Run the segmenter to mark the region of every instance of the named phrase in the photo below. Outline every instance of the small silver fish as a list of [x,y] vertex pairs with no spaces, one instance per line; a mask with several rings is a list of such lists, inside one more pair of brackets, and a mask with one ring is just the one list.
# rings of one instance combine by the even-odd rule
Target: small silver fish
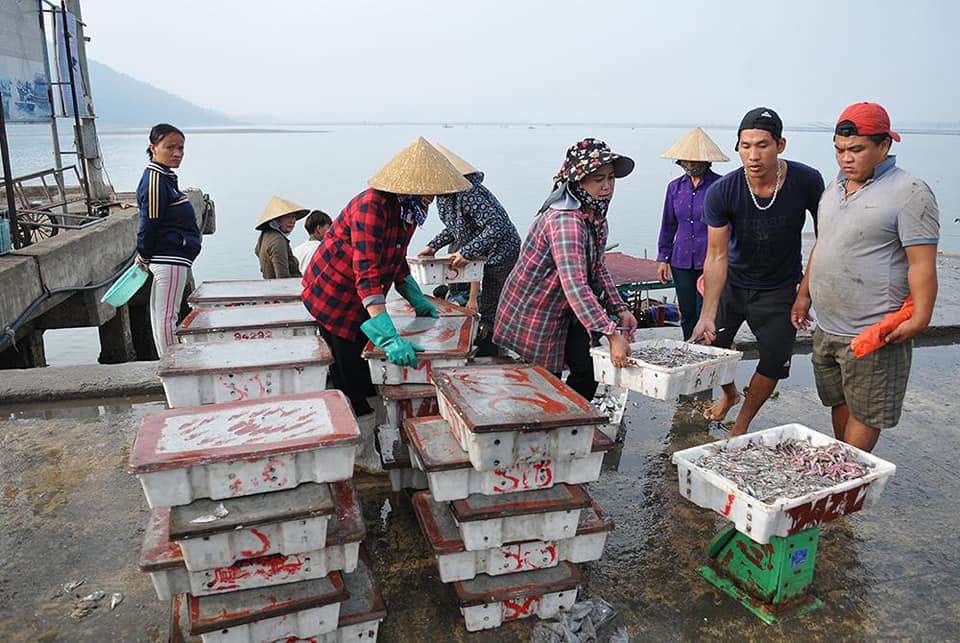
[[111,595],[110,610],[114,610],[124,599],[124,594],[117,592]]
[[224,507],[223,503],[219,503],[215,508],[213,514],[208,514],[200,516],[191,520],[190,524],[202,524],[215,521],[228,515],[229,511]]
[[77,600],[82,603],[93,603],[98,602],[104,598],[105,594],[102,590],[98,590],[94,592],[83,597]]

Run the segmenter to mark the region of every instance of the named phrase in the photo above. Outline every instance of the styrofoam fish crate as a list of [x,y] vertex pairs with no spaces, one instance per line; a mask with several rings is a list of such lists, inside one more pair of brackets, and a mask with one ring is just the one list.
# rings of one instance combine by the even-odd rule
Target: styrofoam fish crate
[[341,391],[332,390],[291,396],[165,411],[144,417],[130,456],[128,471],[138,476],[151,509],[189,504],[198,498],[223,499],[293,488],[304,482],[333,482],[352,478],[356,447],[360,442],[360,433],[350,405]]
[[401,317],[394,320],[399,335],[421,346],[426,350],[417,353],[418,367],[399,366],[388,361],[384,351],[371,342],[367,343],[362,355],[368,362],[374,384],[394,385],[407,384],[426,384],[430,382],[432,369],[465,365],[472,350],[472,338],[476,324],[472,317]]
[[404,489],[413,489],[418,490],[428,488],[426,474],[422,471],[413,467],[409,457],[409,452],[406,445],[401,438],[400,429],[384,425],[377,427],[377,449],[380,454],[383,469],[388,473],[393,491],[398,492]]
[[684,366],[668,367],[650,364],[631,357],[627,358],[627,367],[615,368],[610,360],[608,345],[590,348],[594,364],[594,376],[602,384],[623,387],[656,399],[673,399],[682,394],[691,394],[733,381],[737,363],[742,356],[742,352],[669,339],[644,340],[631,344],[631,352],[643,348],[659,348],[680,349],[712,356],[709,360]]
[[448,423],[461,448],[468,452],[473,467],[483,472],[521,464],[529,464],[545,458],[557,461],[588,457],[591,452],[594,428],[607,423],[607,417],[601,414],[588,402],[542,367],[529,365],[495,365],[436,370],[434,376],[440,413]]
[[440,414],[437,404],[436,391],[432,384],[412,385],[377,386],[377,390],[383,402],[383,414],[377,418],[378,425],[385,425],[399,429],[406,418],[433,416]]
[[192,308],[211,308],[281,303],[300,303],[303,289],[301,277],[294,278],[242,280],[205,281],[189,295],[188,302]]
[[333,572],[324,578],[267,587],[199,597],[188,595],[188,621],[190,634],[200,635],[204,643],[257,643],[294,637],[305,639],[329,633],[337,630],[341,603],[349,598],[340,573]]
[[579,571],[573,564],[565,562],[554,567],[499,576],[479,575],[472,580],[455,582],[454,587],[467,630],[472,632],[499,627],[506,623],[535,615],[542,619],[554,618],[562,611],[571,609],[575,603],[581,578]]
[[[548,488],[560,483],[578,484],[592,482],[599,478],[605,452],[613,447],[613,443],[598,429],[594,430],[590,454],[581,458],[556,460],[551,457],[539,457],[532,460],[525,456],[522,463],[491,470],[476,470],[472,464],[469,453],[463,450],[450,430],[448,424],[441,417],[408,419],[404,426],[410,461],[417,468],[426,473],[426,480],[436,501],[449,501],[461,499],[473,494],[493,495]],[[533,441],[529,438],[545,434],[549,436],[549,432],[520,433],[515,444],[522,445],[520,453],[535,453],[540,443],[549,444],[549,440]]]
[[[187,592],[198,596],[300,581],[326,576],[330,571],[353,572],[357,565],[359,546],[365,535],[360,506],[354,489],[348,481],[330,484],[336,508],[335,518],[328,521],[322,532],[326,538],[319,539],[322,549],[311,551],[313,543],[317,541],[316,528],[310,528],[310,520],[296,521],[304,530],[303,537],[279,542],[261,529],[255,529],[256,544],[248,548],[232,547],[231,555],[223,558],[239,561],[230,565],[194,572],[188,571],[180,545],[170,540],[169,521],[170,509],[153,511],[145,532],[140,559],[140,570],[149,574],[158,598],[165,600],[178,593]],[[243,558],[243,554],[254,554],[256,558]],[[260,554],[274,551],[283,553]],[[278,495],[290,492],[273,492]]]
[[325,390],[329,366],[333,361],[333,355],[321,336],[309,336],[265,339],[254,342],[216,342],[176,344],[161,358],[158,371],[170,408],[176,408],[264,398]]
[[[329,486],[312,483],[305,483],[293,489],[217,501],[199,499],[188,505],[175,507],[167,513],[167,531],[170,539],[180,547],[186,567],[191,573],[230,565],[238,560],[278,553],[300,553],[324,548],[328,522],[335,510]],[[225,515],[217,518],[216,509],[223,508]]]
[[[465,499],[452,502],[450,506],[467,551],[483,550],[501,546],[506,543],[540,540],[553,541],[571,537],[575,535],[581,512],[591,504],[590,497],[581,487],[563,484],[547,489],[514,493],[496,496],[472,495]],[[419,494],[430,493],[422,490]]]
[[[698,506],[714,510],[734,523],[737,529],[758,543],[767,544],[772,536],[784,537],[825,523],[859,510],[874,503],[897,468],[893,464],[800,424],[787,424],[675,452],[671,459],[678,469],[680,493]],[[747,494],[733,482],[710,470],[696,464],[701,457],[725,448],[735,450],[753,442],[761,442],[771,447],[789,438],[808,439],[815,446],[826,446],[839,443],[855,454],[860,462],[874,466],[865,476],[840,483],[825,489],[794,498],[782,499],[770,504],[763,503]]]
[[[344,585],[349,596],[340,606],[337,630],[311,639],[317,643],[353,643],[357,641],[376,642],[380,623],[386,616],[386,609],[378,586],[370,570],[368,562],[361,555],[355,572],[342,574]],[[170,643],[200,643],[201,637],[189,633],[188,597],[183,594],[178,594],[172,598],[171,610]]]
[[579,563],[597,560],[602,556],[608,534],[613,528],[613,522],[606,518],[596,503],[591,500],[591,507],[583,509],[575,535],[553,542],[535,541],[508,544],[483,550],[467,551],[449,507],[427,494],[415,496],[414,508],[423,533],[432,549],[438,565],[441,581],[445,583],[471,579],[480,574],[498,575],[556,566],[561,561]]
[[275,304],[266,304],[254,307],[197,308],[192,311],[176,329],[175,334],[180,343],[195,343],[256,340],[300,336],[315,336],[318,332],[318,324],[300,301],[291,303]]
[[452,266],[452,256],[434,257],[424,257],[416,256],[407,258],[411,273],[417,283],[423,286],[435,286],[444,284],[465,283],[483,280],[483,261],[479,260],[468,261],[466,265],[458,268]]

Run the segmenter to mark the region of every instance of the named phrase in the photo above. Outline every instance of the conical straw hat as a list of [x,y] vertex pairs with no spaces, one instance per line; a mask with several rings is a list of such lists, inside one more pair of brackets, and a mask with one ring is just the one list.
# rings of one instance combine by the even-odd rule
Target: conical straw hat
[[367,182],[369,186],[376,189],[397,194],[424,195],[432,195],[466,191],[473,187],[451,163],[432,145],[425,139],[421,137],[394,157]]
[[434,147],[463,175],[473,174],[479,172],[479,170],[444,146],[434,143]]
[[729,159],[700,127],[696,127],[685,135],[669,149],[659,156],[662,158],[678,160],[710,162],[719,161],[729,161]]
[[295,214],[298,220],[306,216],[310,210],[277,196],[272,196],[264,212],[254,227],[258,230],[268,222],[287,214]]

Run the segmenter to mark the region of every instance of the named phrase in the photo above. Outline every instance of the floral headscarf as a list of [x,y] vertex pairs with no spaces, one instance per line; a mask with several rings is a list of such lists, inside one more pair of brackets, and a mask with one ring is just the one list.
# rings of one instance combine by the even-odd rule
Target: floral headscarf
[[579,181],[609,162],[613,164],[615,177],[622,178],[630,174],[634,167],[634,161],[629,157],[613,153],[605,142],[594,138],[586,138],[568,148],[565,160],[560,170],[554,178],[554,189],[541,207],[540,214],[561,201],[568,205],[572,199],[597,211],[605,213],[610,199],[595,199],[579,186]]

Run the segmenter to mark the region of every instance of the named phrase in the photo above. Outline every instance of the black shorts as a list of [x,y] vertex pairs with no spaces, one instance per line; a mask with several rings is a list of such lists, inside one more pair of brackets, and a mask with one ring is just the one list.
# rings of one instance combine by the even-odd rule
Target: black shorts
[[712,345],[729,349],[744,320],[757,339],[759,363],[755,372],[772,379],[780,380],[789,377],[796,332],[790,320],[790,313],[796,297],[797,286],[791,285],[772,290],[757,290],[735,287],[728,282],[721,296],[717,318],[715,324],[718,329],[723,328]]

